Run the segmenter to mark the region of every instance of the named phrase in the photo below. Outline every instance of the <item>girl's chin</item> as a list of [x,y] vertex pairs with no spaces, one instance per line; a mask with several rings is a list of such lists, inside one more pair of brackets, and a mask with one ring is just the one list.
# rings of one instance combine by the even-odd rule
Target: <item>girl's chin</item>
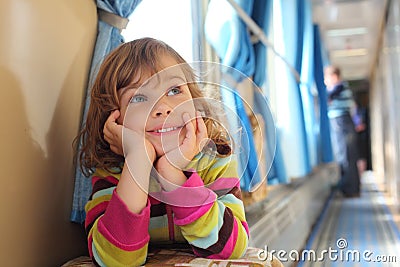
[[157,153],[156,158],[158,159],[165,155],[165,152],[157,152],[156,155]]
[[178,149],[182,142],[178,143],[175,139],[175,145],[172,145],[172,142],[167,145],[163,145],[159,143],[155,144],[153,143],[157,157],[157,158],[161,157],[170,152],[174,150]]
[[164,148],[160,149],[156,149],[156,153],[158,159],[159,158],[163,156],[169,152],[172,151],[178,147],[174,147],[176,148],[167,148],[169,149]]

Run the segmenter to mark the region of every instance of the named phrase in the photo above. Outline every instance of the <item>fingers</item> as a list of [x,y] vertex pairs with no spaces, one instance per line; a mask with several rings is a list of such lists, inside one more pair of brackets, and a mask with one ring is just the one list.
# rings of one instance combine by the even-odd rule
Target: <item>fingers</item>
[[116,121],[120,115],[120,113],[118,110],[114,110],[107,119],[104,125],[103,130],[104,138],[110,145],[110,149],[115,153],[121,155],[123,155],[122,142],[122,125],[118,125]]
[[110,145],[110,147],[111,151],[112,151],[117,154],[119,155],[123,155],[123,151],[121,151],[119,147],[114,145]]
[[191,122],[191,118],[188,112],[183,114],[183,118],[186,128],[186,138],[191,139],[195,137],[195,127],[192,121]]
[[115,110],[111,112],[110,117],[112,117],[114,120],[114,122],[118,119],[120,115],[120,111],[119,110]]
[[105,136],[106,141],[109,142],[115,141],[114,138],[116,137],[118,138],[119,137],[121,133],[117,123],[116,124],[116,120],[119,116],[119,112],[120,111],[116,110],[112,112],[106,121],[104,125],[103,132]]
[[208,140],[207,129],[203,119],[200,112],[196,110],[196,117],[192,122],[190,116],[187,112],[183,114],[183,119],[185,123],[186,127],[186,137],[184,141],[185,144],[191,143],[193,146],[191,147],[195,147],[199,150],[197,152],[201,151]]
[[207,129],[203,119],[200,112],[198,110],[196,113],[196,120],[197,130],[196,134],[197,146],[199,147],[199,151],[202,151],[204,147],[208,142],[209,141],[208,138]]
[[203,119],[200,112],[198,111],[196,112],[196,116],[197,134],[198,138],[207,138],[207,129]]

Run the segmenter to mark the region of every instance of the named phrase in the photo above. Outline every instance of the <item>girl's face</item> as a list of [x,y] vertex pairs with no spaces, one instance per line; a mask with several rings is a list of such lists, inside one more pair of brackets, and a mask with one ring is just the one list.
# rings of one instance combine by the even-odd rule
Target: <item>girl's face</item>
[[186,133],[185,123],[183,119],[183,114],[188,113],[191,119],[195,117],[195,109],[185,76],[178,64],[172,57],[165,55],[160,58],[160,64],[163,70],[154,75],[150,79],[150,74],[146,74],[142,76],[139,83],[141,86],[135,88],[130,86],[120,89],[118,93],[121,105],[121,115],[118,119],[117,122],[132,130],[143,134],[148,141],[154,146],[157,156],[161,156],[170,151],[177,148],[184,140]]

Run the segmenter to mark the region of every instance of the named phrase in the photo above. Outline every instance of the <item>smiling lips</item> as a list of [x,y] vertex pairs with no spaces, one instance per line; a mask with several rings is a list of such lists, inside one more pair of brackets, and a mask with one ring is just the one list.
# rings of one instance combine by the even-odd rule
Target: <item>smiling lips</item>
[[148,131],[149,133],[156,134],[163,134],[175,131],[180,129],[184,126],[177,126],[175,127],[170,127],[162,128],[154,130]]

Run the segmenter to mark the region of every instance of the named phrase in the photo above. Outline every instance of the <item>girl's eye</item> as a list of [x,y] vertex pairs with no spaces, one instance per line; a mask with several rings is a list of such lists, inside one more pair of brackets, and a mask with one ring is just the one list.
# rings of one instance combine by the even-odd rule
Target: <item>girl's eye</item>
[[176,95],[181,93],[181,89],[178,87],[174,87],[170,89],[167,94],[169,96]]
[[146,97],[142,95],[135,95],[131,98],[130,103],[135,103],[144,102],[146,101]]

